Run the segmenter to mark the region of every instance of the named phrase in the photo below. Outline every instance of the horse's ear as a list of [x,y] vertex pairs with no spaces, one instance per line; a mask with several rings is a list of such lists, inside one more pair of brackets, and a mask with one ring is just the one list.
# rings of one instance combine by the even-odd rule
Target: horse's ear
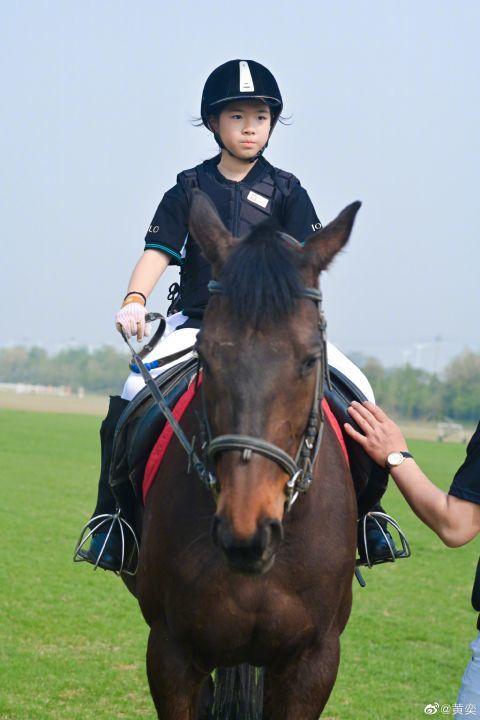
[[214,276],[218,276],[227,258],[235,243],[235,239],[224,226],[210,198],[198,189],[193,189],[191,195],[189,222],[189,231],[199,245],[205,257],[211,263]]
[[327,268],[335,256],[346,244],[349,238],[357,212],[361,206],[361,202],[357,201],[348,206],[330,223],[307,239],[304,245],[304,251],[306,255],[306,261],[308,265],[313,265],[319,273]]

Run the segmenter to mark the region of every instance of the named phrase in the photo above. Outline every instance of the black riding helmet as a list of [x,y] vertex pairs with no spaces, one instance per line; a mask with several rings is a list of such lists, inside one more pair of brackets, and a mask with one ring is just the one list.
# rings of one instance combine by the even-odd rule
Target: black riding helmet
[[[219,135],[211,129],[208,118],[211,114],[218,115],[223,106],[236,99],[260,99],[270,106],[272,117],[269,138],[271,134],[283,108],[283,102],[278,85],[272,73],[265,67],[256,61],[238,59],[229,61],[215,69],[210,75],[206,81],[202,95],[201,108],[201,115],[204,125],[214,133],[215,139],[219,146],[226,149],[231,154],[230,150],[224,145]],[[254,162],[263,153],[269,142],[249,161]]]

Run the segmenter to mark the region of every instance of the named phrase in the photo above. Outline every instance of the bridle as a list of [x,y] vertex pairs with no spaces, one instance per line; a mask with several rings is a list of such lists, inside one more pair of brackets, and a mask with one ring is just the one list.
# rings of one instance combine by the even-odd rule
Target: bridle
[[[268,441],[247,435],[235,434],[222,435],[212,438],[206,413],[205,402],[203,398],[203,420],[206,431],[207,441],[204,445],[204,452],[210,462],[214,461],[217,455],[225,451],[242,451],[242,462],[249,462],[253,453],[259,454],[275,462],[290,476],[285,486],[286,512],[290,509],[300,493],[305,493],[312,483],[314,467],[319,451],[323,434],[324,420],[321,404],[325,382],[330,386],[326,347],[326,321],[322,306],[322,294],[319,289],[305,287],[301,293],[301,297],[313,301],[317,306],[319,313],[319,329],[321,341],[321,354],[316,361],[316,374],[314,394],[306,429],[302,437],[296,454],[294,458],[276,445]],[[220,282],[211,279],[208,285],[209,292],[214,295],[226,294],[226,290]]]

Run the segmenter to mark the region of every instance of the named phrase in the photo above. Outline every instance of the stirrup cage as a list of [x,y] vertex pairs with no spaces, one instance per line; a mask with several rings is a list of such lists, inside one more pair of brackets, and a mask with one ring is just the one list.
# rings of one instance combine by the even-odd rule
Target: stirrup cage
[[[134,530],[127,520],[121,516],[121,511],[117,508],[114,514],[108,513],[96,515],[86,523],[81,532],[77,543],[75,547],[73,558],[73,562],[89,562],[94,565],[95,571],[107,545],[112,532],[117,525],[118,527],[121,540],[121,559],[119,571],[112,571],[119,575],[124,574],[133,576],[137,573],[139,553],[139,544]],[[100,531],[107,532],[105,540],[95,563],[91,562],[86,556],[85,545],[92,537],[96,533]],[[128,557],[126,553],[127,547],[127,538],[133,541]]]
[[[357,559],[356,565],[363,565],[371,568],[373,565],[385,562],[394,562],[398,559],[411,557],[411,550],[406,536],[395,519],[386,513],[378,511],[370,511],[358,521],[362,523],[362,537],[365,560]],[[381,531],[390,551],[391,557],[376,561],[371,559],[370,556],[367,541],[367,519],[369,518],[374,521],[378,529]],[[401,549],[395,550],[392,546],[387,534],[388,525],[390,525],[397,531],[401,544]],[[379,520],[383,520],[386,526],[384,529]]]

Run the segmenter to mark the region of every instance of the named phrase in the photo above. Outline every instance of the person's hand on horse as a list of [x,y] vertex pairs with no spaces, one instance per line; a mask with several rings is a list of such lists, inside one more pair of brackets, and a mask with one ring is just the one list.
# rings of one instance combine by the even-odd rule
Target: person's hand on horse
[[361,403],[354,401],[348,409],[350,415],[363,432],[358,432],[348,423],[344,424],[345,430],[350,437],[357,441],[377,464],[384,467],[388,455],[393,452],[407,451],[407,443],[400,429],[381,408],[368,401]]
[[137,336],[137,341],[140,342],[144,336],[147,337],[150,335],[150,323],[145,323],[146,307],[139,302],[132,302],[123,306],[120,311],[116,314],[115,319],[116,327],[119,332],[123,331],[127,337]]

